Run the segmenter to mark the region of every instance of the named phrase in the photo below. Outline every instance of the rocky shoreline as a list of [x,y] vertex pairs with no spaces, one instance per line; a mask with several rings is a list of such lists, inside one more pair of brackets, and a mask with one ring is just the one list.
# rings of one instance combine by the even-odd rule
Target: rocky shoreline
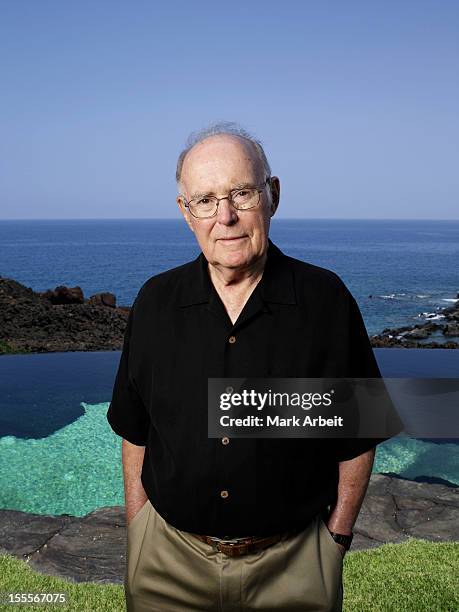
[[[436,313],[432,313],[423,323],[395,328],[386,328],[379,334],[370,336],[371,343],[373,347],[384,348],[399,347],[406,348],[434,348],[455,349],[459,348],[459,293],[457,294],[458,300],[454,305],[440,309]],[[440,337],[441,341],[432,340],[432,337]]]
[[[82,351],[96,351],[121,350],[130,306],[116,306],[116,297],[111,293],[97,293],[85,299],[80,286],[72,287],[61,286],[42,292],[37,292],[14,280],[0,276],[0,354]],[[435,320],[426,319],[424,323],[392,329],[388,328],[370,338],[373,347],[390,348],[459,348],[459,299],[454,305],[440,310],[432,315]]]
[[[124,506],[99,508],[82,517],[67,515],[41,515],[7,509],[0,509],[0,554],[7,553],[27,562],[31,568],[41,573],[61,577],[75,582],[122,583],[126,566],[126,529]],[[406,480],[392,475],[372,474],[361,510],[354,528],[355,535],[350,552],[377,547],[389,542],[400,543],[412,537],[434,542],[459,541],[459,487]]]
[[37,292],[12,279],[0,277],[0,354],[75,351],[105,351],[121,349],[130,306],[116,306],[116,297],[110,293],[99,293],[86,298],[79,286],[71,288],[63,286],[44,292]]

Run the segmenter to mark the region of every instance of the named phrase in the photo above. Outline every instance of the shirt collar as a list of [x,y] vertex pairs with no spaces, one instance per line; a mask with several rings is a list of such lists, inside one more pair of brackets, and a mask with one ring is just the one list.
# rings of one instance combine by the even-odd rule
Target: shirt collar
[[[267,258],[262,278],[256,287],[265,302],[284,304],[296,304],[293,271],[288,261],[288,257],[268,238]],[[208,263],[202,251],[197,258],[191,262],[183,283],[179,302],[181,306],[189,306],[209,302],[213,287],[208,271]]]

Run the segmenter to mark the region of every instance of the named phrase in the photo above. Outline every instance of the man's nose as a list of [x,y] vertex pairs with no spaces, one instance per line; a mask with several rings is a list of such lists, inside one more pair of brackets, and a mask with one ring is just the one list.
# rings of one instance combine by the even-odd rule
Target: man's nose
[[219,223],[226,225],[230,225],[235,223],[238,219],[237,211],[230,203],[228,197],[220,200],[217,211],[217,219]]

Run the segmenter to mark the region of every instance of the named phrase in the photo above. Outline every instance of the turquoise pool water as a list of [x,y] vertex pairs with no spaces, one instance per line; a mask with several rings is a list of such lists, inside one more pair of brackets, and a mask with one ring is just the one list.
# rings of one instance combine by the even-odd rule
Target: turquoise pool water
[[[110,428],[106,420],[107,402],[92,405],[83,403],[84,414],[75,421],[44,439],[38,440],[22,440],[9,435],[0,439],[0,456],[8,458],[0,473],[0,506],[42,514],[61,514],[65,513],[81,516],[101,506],[124,505],[124,499],[121,463],[121,440]],[[445,479],[459,485],[459,448],[457,444],[435,444],[409,438],[388,440],[377,447],[374,472],[394,472],[404,477],[413,479],[420,475]]]
[[[121,460],[121,440],[111,429],[106,421],[107,403],[91,405],[83,402],[84,414],[75,421],[44,439],[21,440],[10,435],[0,438],[0,456],[7,458],[0,473],[0,506],[38,513],[83,515],[98,507],[124,504],[124,499]],[[394,472],[406,478],[414,478],[420,475],[442,478],[459,485],[459,447],[455,444],[436,444],[408,438],[390,440],[378,445],[373,472]]]
[[[99,507],[124,504],[124,497],[121,460],[121,440],[109,427],[106,417],[109,403],[105,401],[93,401],[95,397],[110,397],[110,390],[119,358],[118,353],[79,353],[0,357],[1,392],[0,401],[0,507],[45,514],[64,514],[83,515]],[[395,473],[406,478],[430,477],[444,480],[459,485],[459,442],[437,443],[408,438],[395,438],[378,446],[373,471]],[[422,361],[422,353],[427,353],[430,360],[434,355],[433,350],[414,351],[411,369],[393,365],[396,352],[391,348],[382,353],[375,351],[384,376],[410,376]],[[459,352],[440,350],[436,359],[459,359]],[[408,359],[408,350],[401,350],[403,359]],[[452,376],[443,365],[444,376]],[[432,367],[432,376],[439,374]]]

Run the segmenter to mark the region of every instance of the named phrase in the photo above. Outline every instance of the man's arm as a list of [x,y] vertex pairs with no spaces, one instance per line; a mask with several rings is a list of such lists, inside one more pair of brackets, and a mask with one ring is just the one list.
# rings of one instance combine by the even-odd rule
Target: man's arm
[[141,475],[145,451],[145,447],[132,444],[124,438],[122,441],[122,455],[126,516],[126,524],[128,525],[147,500],[147,496],[141,482]]
[[[327,523],[328,528],[332,531],[346,535],[350,534],[359,513],[368,485],[374,460],[376,448],[375,447],[350,460],[339,462],[339,477],[337,501],[329,516]],[[344,548],[340,545],[342,549],[344,553]]]

